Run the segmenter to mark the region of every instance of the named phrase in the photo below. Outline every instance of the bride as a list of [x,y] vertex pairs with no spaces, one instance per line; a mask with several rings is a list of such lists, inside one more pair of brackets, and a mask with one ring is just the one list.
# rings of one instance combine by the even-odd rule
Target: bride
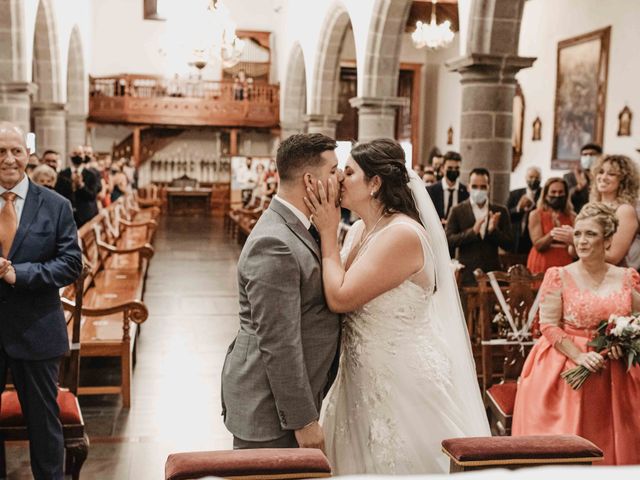
[[[438,216],[420,178],[406,168],[403,149],[393,140],[380,139],[354,146],[346,165],[342,187],[330,181],[326,189],[319,183],[317,194],[309,190],[305,200],[312,213],[312,221],[320,233],[325,296],[332,311],[344,313],[339,370],[336,380],[326,398],[321,419],[326,438],[326,450],[336,474],[415,474],[448,472],[448,460],[441,452],[441,441],[447,438],[469,436],[489,436],[490,432],[480,394],[468,335],[452,270],[445,235]],[[336,206],[339,195],[342,206],[354,211],[361,219],[351,228],[341,255],[336,236],[341,211]]]

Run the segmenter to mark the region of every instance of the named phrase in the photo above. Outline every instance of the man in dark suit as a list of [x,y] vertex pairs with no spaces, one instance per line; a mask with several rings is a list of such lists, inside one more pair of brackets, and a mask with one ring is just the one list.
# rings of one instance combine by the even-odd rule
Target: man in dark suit
[[469,196],[466,186],[459,181],[460,168],[462,159],[459,153],[450,151],[444,155],[444,161],[442,167],[444,174],[442,180],[428,187],[427,190],[434,204],[443,225],[446,225],[446,220],[451,209],[458,204],[466,200]]
[[[72,166],[60,171],[59,176],[69,181],[72,187],[72,197],[71,201],[76,225],[80,227],[98,214],[97,196],[100,191],[100,179],[89,169],[85,167],[84,162],[85,158],[82,146],[77,146],[73,151],[70,157]],[[64,195],[64,191],[59,191],[60,195]]]
[[513,235],[513,245],[512,252],[519,254],[528,254],[532,246],[528,228],[528,221],[529,213],[535,208],[541,193],[541,170],[537,167],[529,167],[526,172],[526,182],[527,186],[523,188],[512,190],[509,195],[507,203],[507,207],[509,211]]
[[500,270],[498,247],[507,250],[511,248],[512,238],[511,226],[507,209],[501,205],[489,203],[490,179],[489,171],[483,168],[476,168],[471,171],[469,184],[470,190],[470,198],[452,208],[446,226],[446,233],[450,248],[457,249],[457,258],[465,267],[462,274],[462,285],[475,284],[473,270],[480,268],[486,271]]
[[32,471],[35,479],[63,479],[64,440],[57,401],[57,386],[60,359],[69,349],[66,324],[60,302],[59,289],[73,282],[81,272],[82,260],[76,229],[69,202],[54,192],[30,182],[25,172],[28,157],[24,134],[17,126],[4,122],[0,126],[0,377],[0,393],[4,390],[7,370],[11,372],[28,429]]
[[585,204],[589,202],[591,179],[591,168],[602,154],[602,148],[599,144],[589,143],[582,147],[580,153],[581,154],[579,162],[572,171],[564,175],[564,179],[569,187],[569,195],[574,208],[577,214]]

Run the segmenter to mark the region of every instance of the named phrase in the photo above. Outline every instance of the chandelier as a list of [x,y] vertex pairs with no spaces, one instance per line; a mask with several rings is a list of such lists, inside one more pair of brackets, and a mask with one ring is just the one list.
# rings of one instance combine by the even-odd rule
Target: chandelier
[[432,6],[430,22],[428,24],[418,20],[416,24],[416,29],[412,34],[412,40],[417,48],[427,47],[431,49],[435,49],[443,47],[449,44],[454,39],[454,34],[451,28],[451,22],[447,20],[440,24],[437,24],[436,17],[436,6],[437,0],[432,0]]
[[195,35],[194,44],[188,64],[201,70],[207,65],[209,56],[213,55],[221,61],[224,68],[232,67],[240,61],[244,47],[244,41],[236,36],[236,26],[228,9],[221,0],[209,0],[206,15],[201,15],[199,21],[196,22],[198,32]]

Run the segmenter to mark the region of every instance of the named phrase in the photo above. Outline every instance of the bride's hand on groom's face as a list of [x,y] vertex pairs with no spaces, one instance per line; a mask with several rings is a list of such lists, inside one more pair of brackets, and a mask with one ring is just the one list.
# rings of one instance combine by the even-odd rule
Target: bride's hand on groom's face
[[307,187],[307,195],[304,200],[311,213],[311,220],[321,234],[322,232],[336,234],[340,218],[340,209],[337,201],[339,193],[337,184],[335,180],[330,178],[327,183],[327,190],[319,180],[316,192]]

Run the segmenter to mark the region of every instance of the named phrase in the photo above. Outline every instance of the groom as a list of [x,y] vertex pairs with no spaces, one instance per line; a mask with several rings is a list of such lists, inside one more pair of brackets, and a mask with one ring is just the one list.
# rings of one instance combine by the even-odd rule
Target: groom
[[222,403],[226,427],[234,434],[234,448],[290,448],[295,447],[324,448],[324,436],[318,421],[321,404],[339,341],[339,316],[329,311],[323,293],[319,237],[309,220],[310,213],[303,200],[309,187],[314,190],[320,180],[326,186],[329,177],[340,183],[342,178],[335,152],[336,141],[322,134],[298,134],[284,140],[278,150],[276,159],[280,182],[278,193],[249,236],[241,254],[238,264],[240,330],[228,351],[222,373]]

